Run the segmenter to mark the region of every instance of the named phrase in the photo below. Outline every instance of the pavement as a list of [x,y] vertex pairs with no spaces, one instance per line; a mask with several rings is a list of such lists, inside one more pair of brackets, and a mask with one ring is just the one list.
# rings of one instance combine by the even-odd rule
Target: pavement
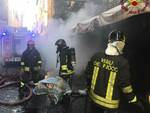
[[[48,97],[46,96],[38,96],[33,98],[28,102],[23,105],[15,106],[4,106],[0,105],[0,113],[63,113],[64,108],[61,104],[61,103],[56,106],[49,106],[50,103]],[[68,113],[88,113],[89,109],[89,104],[88,104],[85,96],[82,96],[78,97],[71,97],[71,103],[70,112]],[[10,86],[5,88],[0,89],[0,100],[5,101],[11,102],[19,100],[19,97],[18,88],[14,86]],[[86,88],[85,80],[84,76],[80,75],[82,76],[73,76],[73,84],[72,88],[73,90],[82,89]],[[131,108],[130,106],[126,105],[123,103],[124,104],[122,108],[120,109],[120,113],[142,113],[138,111],[137,108],[133,107]],[[143,113],[150,113],[148,110]],[[69,106],[68,107],[69,109]],[[147,107],[148,109],[148,106]]]

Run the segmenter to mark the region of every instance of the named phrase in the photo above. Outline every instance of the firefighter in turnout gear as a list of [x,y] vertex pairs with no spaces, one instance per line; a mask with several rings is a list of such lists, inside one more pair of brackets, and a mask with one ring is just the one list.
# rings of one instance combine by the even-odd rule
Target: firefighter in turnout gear
[[129,65],[127,60],[122,56],[122,52],[125,45],[125,35],[121,31],[115,30],[111,32],[110,33],[108,37],[108,44],[106,50],[103,52],[96,53],[91,59],[88,63],[88,64],[85,71],[87,78],[88,87],[89,95],[91,102],[91,113],[117,113],[119,105],[120,97],[120,91],[122,91],[126,97],[129,103],[135,103],[140,106],[141,105],[142,106],[141,102],[137,99],[137,96],[133,93],[133,89],[131,84],[130,79]]
[[41,81],[40,72],[42,62],[41,57],[38,51],[36,50],[34,41],[33,40],[29,40],[27,43],[27,48],[23,53],[21,57],[21,69],[20,84],[19,93],[20,91],[20,98],[24,97],[26,94],[25,95],[26,89],[25,84],[33,84],[39,81],[40,79]]
[[[57,56],[57,64],[60,63],[59,76],[63,77],[66,81],[67,80],[72,79],[70,78],[74,73],[74,65],[76,64],[75,53],[75,49],[73,48],[69,48],[66,44],[65,40],[64,39],[60,39],[58,40],[57,40],[55,44],[57,47],[57,52],[56,50]],[[72,84],[70,83],[69,83],[70,85]]]

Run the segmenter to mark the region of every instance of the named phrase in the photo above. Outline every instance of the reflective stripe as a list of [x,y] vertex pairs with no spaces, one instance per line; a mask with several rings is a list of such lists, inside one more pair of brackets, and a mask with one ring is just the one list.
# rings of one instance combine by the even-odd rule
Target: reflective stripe
[[67,65],[63,65],[61,66],[62,70],[67,70]]
[[93,89],[94,90],[97,78],[99,70],[99,67],[95,66],[93,72],[92,80],[91,89]]
[[68,70],[68,74],[74,74],[76,72],[73,70]]
[[131,85],[128,86],[124,88],[122,88],[123,92],[126,93],[131,93],[133,90]]
[[21,68],[22,73],[24,70],[24,68]]
[[130,101],[128,102],[131,103],[137,102],[137,97],[136,96]]
[[25,67],[24,70],[24,71],[28,71],[29,73],[30,69],[29,67]]
[[69,70],[66,72],[61,72],[61,75],[64,75],[69,76],[75,73],[75,71]]
[[41,62],[43,61],[38,61],[39,64],[43,63]]
[[109,77],[107,89],[106,94],[106,99],[111,100],[112,100],[113,90],[116,77],[116,72],[110,72],[110,77]]
[[36,71],[40,70],[40,66],[35,66],[34,69]]
[[149,105],[150,103],[150,96],[149,94],[148,99]]
[[109,108],[118,108],[119,106],[119,100],[109,100],[105,98],[95,94],[91,88],[90,95],[91,99],[96,103],[102,106]]
[[123,42],[125,42],[126,37],[124,36],[123,35],[124,40],[123,38]]
[[22,67],[24,65],[26,64],[23,62],[21,62]]

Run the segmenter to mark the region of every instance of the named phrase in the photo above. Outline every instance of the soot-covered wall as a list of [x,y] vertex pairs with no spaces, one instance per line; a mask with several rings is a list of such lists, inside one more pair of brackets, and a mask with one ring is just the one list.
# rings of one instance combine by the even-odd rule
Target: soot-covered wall
[[[112,30],[114,29],[118,29],[122,31],[126,34],[127,38],[126,42],[126,46],[124,50],[124,55],[128,60],[130,65],[131,75],[131,79],[136,92],[139,93],[144,94],[150,91],[150,49],[150,13],[146,13],[144,14],[143,14],[131,17],[127,19],[114,24],[108,25],[107,26],[98,28],[92,33],[91,34],[92,37],[101,38],[101,41],[103,40],[103,44],[102,42],[100,43],[104,45],[102,46],[105,47],[106,47],[107,38],[107,34]],[[89,37],[91,36],[89,35],[88,35]]]

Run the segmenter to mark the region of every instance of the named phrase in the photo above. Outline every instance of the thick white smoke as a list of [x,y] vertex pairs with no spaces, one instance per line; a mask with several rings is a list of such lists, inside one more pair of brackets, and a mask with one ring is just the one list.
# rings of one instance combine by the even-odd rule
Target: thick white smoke
[[[56,68],[56,48],[55,43],[59,38],[65,39],[66,42],[69,47],[74,47],[76,51],[76,56],[77,60],[76,69],[77,73],[82,71],[84,69],[87,62],[91,56],[95,51],[95,49],[96,45],[92,44],[91,40],[89,41],[88,42],[88,38],[84,37],[78,37],[78,35],[72,31],[73,26],[77,24],[77,23],[90,18],[93,16],[94,16],[99,13],[100,13],[101,6],[91,3],[93,2],[89,2],[85,4],[83,8],[76,13],[72,13],[68,20],[66,21],[64,21],[60,19],[54,19],[49,22],[48,26],[47,35],[36,39],[36,44],[37,48],[40,52],[43,60],[43,68],[46,70],[53,70],[54,72],[58,72],[59,68]],[[94,38],[95,37],[91,37],[91,39]],[[83,39],[80,38],[85,38]],[[92,45],[94,46],[91,46]]]

